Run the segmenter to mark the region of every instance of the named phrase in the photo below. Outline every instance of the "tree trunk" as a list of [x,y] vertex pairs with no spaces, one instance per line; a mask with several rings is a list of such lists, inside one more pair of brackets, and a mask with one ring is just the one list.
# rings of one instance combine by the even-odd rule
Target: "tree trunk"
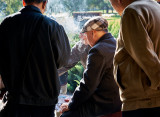
[[109,13],[109,8],[107,7],[106,9],[106,13]]
[[106,4],[106,13],[108,13],[109,12],[109,8]]

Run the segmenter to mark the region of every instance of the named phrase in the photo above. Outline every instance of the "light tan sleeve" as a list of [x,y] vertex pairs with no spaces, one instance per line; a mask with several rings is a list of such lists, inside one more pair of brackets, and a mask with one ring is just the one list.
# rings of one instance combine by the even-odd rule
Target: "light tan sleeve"
[[131,11],[127,12],[127,11],[123,14],[121,24],[121,31],[122,39],[124,43],[125,48],[128,52],[130,55],[140,67],[147,75],[151,82],[151,88],[153,89],[157,89],[160,84],[160,61],[155,51],[154,50],[154,44],[147,31],[148,29],[146,30],[147,25],[148,25],[144,18],[134,11]]

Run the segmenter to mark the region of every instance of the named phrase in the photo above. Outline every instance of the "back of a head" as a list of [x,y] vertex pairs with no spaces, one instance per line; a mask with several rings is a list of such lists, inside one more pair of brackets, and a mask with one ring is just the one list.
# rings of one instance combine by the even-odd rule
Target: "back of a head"
[[49,0],[24,0],[26,4],[35,3],[39,3],[44,2]]
[[86,22],[83,27],[81,31],[81,33],[83,33],[94,30],[99,31],[104,31],[108,32],[108,23],[106,19],[100,16],[96,16],[98,17],[93,17]]

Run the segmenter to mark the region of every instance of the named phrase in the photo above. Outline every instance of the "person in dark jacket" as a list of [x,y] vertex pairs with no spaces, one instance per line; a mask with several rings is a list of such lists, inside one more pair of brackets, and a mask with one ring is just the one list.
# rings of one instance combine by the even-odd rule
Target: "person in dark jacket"
[[60,90],[60,86],[57,69],[67,64],[70,53],[70,47],[68,39],[63,27],[55,21],[43,15],[47,4],[47,0],[24,0],[25,6],[18,12],[5,18],[0,25],[0,73],[2,77],[3,82],[7,91],[9,92],[8,97],[9,100],[6,107],[0,113],[0,117],[54,117],[54,112],[56,102],[57,104],[58,97]]
[[95,117],[97,116],[110,114],[115,112],[120,111],[121,107],[121,100],[120,102],[118,87],[115,82],[113,76],[113,59],[116,47],[116,41],[112,35],[107,31],[108,25],[108,23],[104,18],[100,17],[94,17],[90,19],[90,20],[86,22],[82,30],[82,32],[86,34],[87,36],[87,40],[84,40],[92,47],[89,52],[87,62],[87,66],[84,72],[83,78],[80,83],[79,87],[77,87],[74,93],[72,98],[69,103],[65,103],[61,105],[61,109],[62,113],[61,117]]

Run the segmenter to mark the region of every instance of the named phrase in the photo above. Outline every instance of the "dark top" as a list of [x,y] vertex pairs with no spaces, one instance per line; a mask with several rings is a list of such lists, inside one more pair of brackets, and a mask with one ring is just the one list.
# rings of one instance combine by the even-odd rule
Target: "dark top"
[[[45,16],[43,16],[38,8],[34,6],[27,6],[21,9],[18,13],[11,15],[4,19],[0,26],[0,68],[0,73],[4,82],[6,88],[15,101],[20,104],[33,105],[37,105],[44,106],[53,105],[57,102],[57,98],[60,90],[60,86],[58,76],[57,69],[67,64],[70,53],[70,47],[68,39],[66,34],[62,26],[55,21]],[[42,16],[43,18],[41,25],[38,32],[34,38],[36,40],[29,55],[28,54],[32,44],[33,40],[34,31],[37,26],[37,23]],[[28,57],[28,62],[26,61]]]
[[120,110],[121,106],[121,104],[119,96],[119,90],[114,80],[113,73],[113,59],[116,47],[116,41],[113,36],[109,33],[106,34],[100,38],[100,40],[90,49],[87,62],[87,67],[84,73],[83,79],[81,81],[79,87],[77,87],[75,92],[74,93],[70,104],[69,105],[69,109],[72,110],[76,109],[78,107],[82,104],[88,102],[90,102],[96,105],[95,109],[97,109],[95,111],[100,114],[111,113],[117,110]]

